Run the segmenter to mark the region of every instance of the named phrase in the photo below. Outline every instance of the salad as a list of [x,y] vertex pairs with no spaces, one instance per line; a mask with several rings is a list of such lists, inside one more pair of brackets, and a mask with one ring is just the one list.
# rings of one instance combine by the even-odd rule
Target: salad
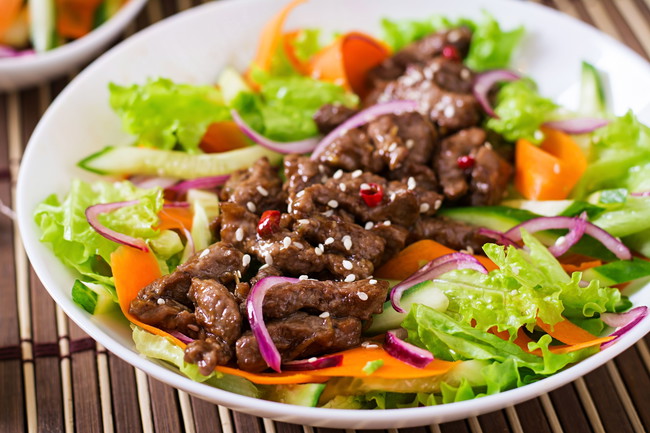
[[0,4],[0,58],[7,57],[18,57],[48,51],[84,36],[111,18],[128,0],[89,0],[85,1],[71,0],[3,0]]
[[48,196],[35,211],[35,219],[53,252],[80,275],[71,290],[73,300],[91,314],[109,314],[118,309],[131,324],[136,348],[144,355],[170,363],[190,378],[240,394],[300,405],[357,409],[394,408],[438,404],[481,397],[539,381],[613,344],[647,315],[647,306],[630,304],[624,285],[649,275],[648,250],[648,148],[649,130],[631,113],[617,117],[608,112],[599,71],[584,63],[580,111],[572,113],[538,93],[534,81],[506,69],[524,29],[504,30],[488,15],[480,21],[435,17],[420,21],[384,21],[380,40],[358,32],[330,35],[313,28],[284,32],[284,18],[302,1],[293,1],[266,25],[254,60],[246,71],[223,70],[216,86],[180,84],[160,77],[135,85],[110,84],[110,103],[137,145],[106,148],[81,160],[78,166],[106,177],[100,181],[74,180],[67,197]]

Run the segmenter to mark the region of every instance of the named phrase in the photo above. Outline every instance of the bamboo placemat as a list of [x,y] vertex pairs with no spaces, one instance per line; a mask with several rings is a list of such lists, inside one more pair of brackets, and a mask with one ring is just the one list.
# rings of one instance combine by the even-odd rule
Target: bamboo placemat
[[[9,218],[0,218],[0,432],[40,431],[45,432],[118,432],[319,433],[336,433],[345,431],[279,423],[242,414],[208,403],[149,378],[108,352],[71,322],[53,302],[30,267],[15,226]],[[572,383],[539,398],[499,411],[451,423],[399,430],[400,433],[480,432],[642,432],[650,429],[650,335],[606,365]],[[32,89],[0,95],[0,199],[7,204],[13,203],[19,161],[30,135],[43,112],[72,77],[68,76]],[[597,27],[629,46],[647,59],[650,54],[650,0],[537,0]],[[125,37],[163,18],[204,2],[200,0],[152,0],[125,33]],[[647,91],[650,83],[638,83]]]

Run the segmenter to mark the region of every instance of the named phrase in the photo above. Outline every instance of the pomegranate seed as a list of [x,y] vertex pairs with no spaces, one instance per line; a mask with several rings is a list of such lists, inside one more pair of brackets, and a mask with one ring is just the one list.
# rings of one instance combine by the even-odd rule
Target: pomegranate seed
[[258,235],[264,238],[269,236],[279,228],[281,213],[276,210],[268,210],[263,212],[260,218],[258,223],[257,230]]
[[457,48],[453,45],[445,45],[442,50],[442,56],[447,59],[450,60],[457,61],[461,61],[461,57],[459,52]]
[[364,188],[360,188],[359,194],[368,207],[376,207],[382,202],[384,194],[383,187],[376,183],[370,183]]
[[458,156],[457,163],[458,167],[462,169],[467,169],[472,168],[475,164],[475,159],[473,156],[469,155],[464,155],[459,157]]

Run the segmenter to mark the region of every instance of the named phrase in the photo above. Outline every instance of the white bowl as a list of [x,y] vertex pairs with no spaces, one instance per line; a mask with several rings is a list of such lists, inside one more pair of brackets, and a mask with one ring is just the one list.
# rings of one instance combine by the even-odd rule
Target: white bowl
[[96,55],[118,36],[137,15],[148,0],[129,0],[114,16],[87,35],[62,46],[47,52],[34,55],[0,59],[0,91],[14,90],[44,82],[71,71],[76,67],[89,60],[92,56]]
[[[35,130],[25,153],[18,180],[17,213],[24,244],[34,269],[53,298],[76,323],[109,350],[156,379],[212,402],[240,411],[287,422],[344,428],[397,428],[449,421],[500,409],[540,395],[578,378],[608,361],[630,346],[650,330],[650,317],[646,319],[614,345],[566,370],[536,383],[500,394],[469,401],[431,407],[378,411],[364,411],[303,408],[240,396],[191,381],[164,364],[143,357],[135,351],[127,321],[104,316],[91,316],[73,303],[69,293],[75,275],[60,263],[48,247],[38,241],[39,233],[32,217],[35,206],[51,193],[65,194],[73,177],[94,178],[74,165],[80,159],[106,145],[128,143],[131,139],[120,130],[119,118],[109,109],[107,85],[111,80],[123,84],[145,81],[147,77],[162,76],[189,83],[213,83],[220,70],[228,64],[243,69],[253,56],[260,27],[279,9],[281,3],[262,0],[236,0],[207,4],[172,17],[143,31],[111,50],[80,74],[56,99]],[[422,18],[435,13],[479,17],[482,9],[489,10],[507,29],[522,24],[527,27],[527,35],[514,67],[538,80],[542,92],[565,104],[576,105],[580,63],[584,59],[607,72],[611,87],[612,106],[618,114],[631,107],[646,122],[650,122],[650,110],[647,95],[638,88],[650,80],[650,66],[636,54],[619,43],[588,26],[567,16],[535,4],[503,0],[466,0],[459,2],[440,0],[340,0],[314,1],[296,8],[286,28],[301,26],[343,30],[356,29],[377,34],[381,16]],[[629,293],[635,305],[650,305],[650,286],[638,288]]]

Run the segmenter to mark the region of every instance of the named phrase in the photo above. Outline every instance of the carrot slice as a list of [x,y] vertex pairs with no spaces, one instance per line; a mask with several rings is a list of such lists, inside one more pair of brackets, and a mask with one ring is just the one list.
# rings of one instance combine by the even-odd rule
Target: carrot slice
[[57,12],[56,23],[57,31],[61,36],[74,39],[79,38],[87,34],[93,29],[95,14],[99,6],[104,0],[56,0]]
[[[410,276],[420,268],[423,261],[427,262],[444,255],[456,252],[456,251],[432,240],[421,240],[410,245],[376,271],[375,275],[380,278],[387,279],[402,280]],[[498,268],[495,264],[485,256],[473,256],[490,271]]]
[[172,229],[186,229],[191,230],[193,218],[191,209],[188,207],[184,208],[168,207],[160,211],[158,215],[160,219],[160,224],[155,228],[159,230]]
[[308,74],[308,65],[300,59],[296,53],[295,49],[294,42],[301,34],[302,30],[297,30],[288,32],[283,35],[282,40],[283,48],[287,56],[287,58],[292,65],[299,73],[303,75]]
[[2,0],[0,3],[0,41],[4,34],[12,25],[17,18],[22,8],[23,0]]
[[207,153],[219,153],[245,147],[248,145],[247,139],[235,122],[231,121],[224,121],[210,124],[200,143],[200,148]]
[[368,91],[367,78],[368,72],[388,57],[389,52],[385,45],[368,35],[357,32],[352,32],[339,37],[331,44],[324,48],[311,59],[308,66],[308,73],[314,78],[339,84],[363,97]]
[[601,266],[603,261],[597,259],[595,260],[590,260],[581,262],[576,264],[572,263],[561,263],[562,268],[568,273],[570,274],[574,272],[581,272],[594,267]]
[[267,23],[262,30],[257,52],[253,64],[265,71],[269,71],[272,65],[273,58],[277,51],[282,45],[283,36],[282,31],[285,21],[290,12],[297,6],[307,0],[293,0],[288,4]]
[[570,320],[565,319],[553,325],[548,325],[540,319],[538,317],[536,324],[547,333],[557,340],[569,345],[575,345],[585,343],[596,339],[597,337],[569,321]]
[[539,147],[524,139],[518,140],[516,144],[515,157],[515,187],[526,198],[532,200],[556,200],[566,198],[586,169],[587,165],[586,157],[576,142],[568,134],[547,128],[543,128],[546,138]]

